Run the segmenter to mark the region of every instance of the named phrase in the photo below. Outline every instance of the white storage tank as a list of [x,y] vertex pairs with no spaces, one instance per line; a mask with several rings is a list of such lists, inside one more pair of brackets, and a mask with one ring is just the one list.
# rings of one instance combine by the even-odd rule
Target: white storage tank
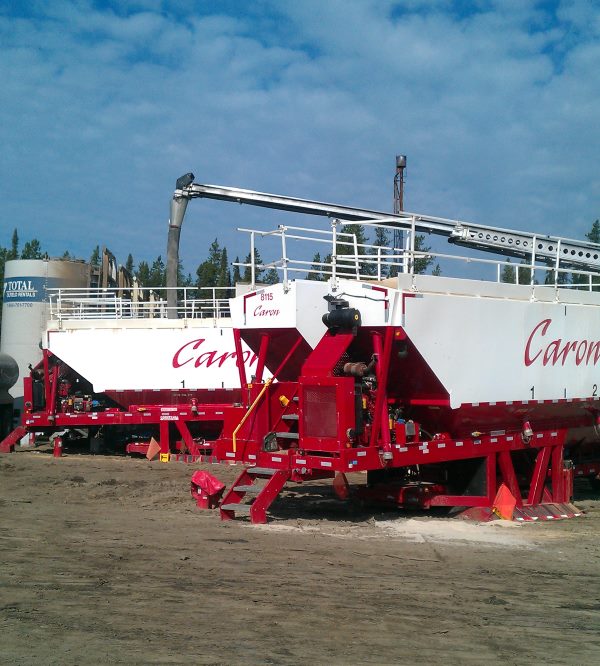
[[40,344],[49,315],[49,302],[47,289],[56,288],[85,288],[89,287],[90,267],[86,262],[60,259],[12,260],[6,261],[3,288],[2,324],[0,342],[0,352],[7,354],[17,361],[20,376],[10,391],[15,400],[15,407],[20,408],[19,401],[23,395],[23,377],[27,376],[29,364],[35,365],[42,359]]

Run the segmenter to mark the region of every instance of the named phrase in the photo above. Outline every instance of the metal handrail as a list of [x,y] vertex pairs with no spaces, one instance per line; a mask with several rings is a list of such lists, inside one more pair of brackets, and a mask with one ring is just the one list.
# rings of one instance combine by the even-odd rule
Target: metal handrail
[[[236,266],[250,269],[251,288],[256,287],[256,275],[269,268],[274,268],[282,273],[284,289],[289,288],[289,273],[302,273],[308,276],[317,273],[334,281],[339,277],[361,280],[381,279],[389,272],[415,274],[416,260],[425,258],[485,266],[496,266],[496,282],[502,282],[502,268],[507,267],[514,269],[516,284],[528,284],[533,287],[536,283],[536,275],[552,273],[554,280],[544,285],[559,288],[585,288],[590,291],[600,288],[599,284],[594,282],[594,277],[600,278],[597,272],[590,270],[566,268],[561,265],[561,241],[557,242],[555,258],[550,265],[536,253],[536,236],[533,236],[532,250],[523,264],[513,263],[504,257],[495,259],[476,257],[429,250],[425,252],[414,249],[418,230],[415,217],[408,219],[404,230],[405,240],[403,248],[386,247],[369,243],[357,243],[356,235],[338,230],[339,221],[334,219],[331,223],[331,230],[315,229],[285,225],[280,225],[275,229],[267,231],[243,228],[237,230],[251,235],[251,246],[250,263],[235,262]],[[288,252],[290,241],[304,244],[309,243],[328,246],[331,250],[329,260],[317,262],[306,259],[292,258]],[[254,252],[257,238],[281,237],[281,256],[269,262],[256,263]],[[562,284],[560,276],[568,274],[587,277],[587,284]],[[521,280],[520,270],[527,270],[529,274],[526,283]],[[352,223],[367,228],[373,226],[373,221]],[[393,231],[398,226],[385,226],[378,220],[376,225]],[[351,248],[351,252],[339,254],[339,247]],[[372,273],[368,267],[373,267]]]
[[[139,288],[127,290],[115,288],[54,288],[48,290],[50,320],[60,321],[68,319],[109,319],[168,318],[169,308],[166,300],[159,292],[168,292],[167,288],[154,289],[146,288]],[[235,293],[234,288],[226,287],[183,287],[175,290],[183,296],[177,299],[176,318],[193,319],[213,319],[217,321],[230,316],[229,297]],[[207,298],[198,298],[198,292],[207,292]]]

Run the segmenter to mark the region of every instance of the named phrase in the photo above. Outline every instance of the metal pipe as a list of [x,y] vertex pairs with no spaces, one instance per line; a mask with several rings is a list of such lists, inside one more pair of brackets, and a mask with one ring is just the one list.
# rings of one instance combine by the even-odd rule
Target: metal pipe
[[191,172],[180,177],[176,182],[176,189],[171,200],[168,237],[167,242],[167,255],[166,278],[167,294],[167,319],[178,319],[177,304],[178,271],[179,265],[179,247],[181,228],[190,197],[188,193],[182,190],[193,183],[194,176]]
[[356,234],[353,234],[352,241],[353,239],[353,246],[355,263],[355,267],[356,279],[359,280],[360,278],[360,270],[358,250],[358,246],[357,241]]
[[251,289],[255,288],[256,273],[255,260],[255,235],[252,231],[250,241],[250,251],[251,273]]
[[332,250],[331,277],[333,289],[335,289],[336,272],[337,264],[337,228],[338,220],[334,218],[331,222],[332,230]]
[[[417,233],[427,232],[446,237],[453,243],[489,252],[494,252],[517,258],[529,257],[533,234],[521,231],[501,228],[403,211],[397,215],[371,210],[333,204],[224,186],[191,183],[176,190],[173,198],[206,198],[321,216],[334,217],[349,221],[363,221],[394,220],[400,225],[413,224]],[[569,250],[563,261],[571,265],[582,265],[596,268],[600,268],[600,249],[597,243],[560,238],[562,247]],[[537,252],[538,256],[546,258],[555,258],[554,248],[560,237],[544,236],[537,235],[536,240],[538,245]],[[389,226],[395,226],[393,221]]]
[[560,241],[559,239],[556,250],[555,273],[555,291],[557,291],[559,286],[559,276],[560,254]]
[[285,293],[289,290],[288,277],[288,262],[287,249],[286,238],[285,234],[286,228],[280,225],[282,248],[283,277],[283,288]]
[[531,286],[534,286],[535,282],[535,272],[536,250],[536,235],[534,234],[533,238],[531,258],[530,282]]

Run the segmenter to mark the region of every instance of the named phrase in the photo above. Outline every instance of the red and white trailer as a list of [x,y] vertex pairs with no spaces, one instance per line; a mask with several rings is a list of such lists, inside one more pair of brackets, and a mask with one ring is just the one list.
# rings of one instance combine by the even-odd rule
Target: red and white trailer
[[[459,507],[481,517],[495,513],[523,520],[566,517],[578,514],[571,504],[573,467],[595,479],[598,455],[600,408],[598,365],[600,358],[600,294],[593,289],[600,262],[599,245],[407,213],[396,215],[232,188],[197,184],[190,178],[179,181],[172,204],[170,235],[178,239],[188,199],[205,197],[332,218],[331,230],[281,226],[269,232],[250,230],[251,257],[260,238],[281,243],[281,256],[267,265],[280,271],[281,283],[268,286],[253,285],[230,301],[231,322],[191,323],[178,307],[173,284],[165,320],[77,323],[75,299],[61,293],[60,302],[69,304],[49,327],[44,360],[29,379],[24,429],[0,445],[5,451],[26,431],[58,432],[88,428],[88,432],[140,433],[153,428],[164,454],[246,466],[219,506],[225,520],[246,512],[254,522],[264,522],[269,505],[287,482],[332,477],[341,494],[347,494],[346,474],[366,472],[367,483],[356,490],[365,499],[410,507]],[[449,249],[435,253],[449,273],[454,265],[495,271],[488,280],[419,275],[415,269],[425,254],[414,249],[418,232],[450,240]],[[342,221],[403,230],[403,247],[367,246],[339,228]],[[324,242],[330,256],[316,267],[314,260],[291,260],[289,246],[293,243]],[[516,273],[526,284],[505,284],[498,279],[508,256],[526,261]],[[577,289],[560,286],[560,275],[572,270],[588,281]],[[194,495],[211,505],[209,487],[218,487],[204,476]],[[481,259],[472,252],[456,257],[456,246],[496,253],[500,257]],[[164,381],[157,350],[164,352],[171,379]],[[292,279],[295,270],[304,275],[314,269],[322,279]],[[208,344],[210,330],[230,346]],[[216,386],[202,373],[217,370]],[[177,266],[177,254],[170,246],[169,262]],[[554,282],[540,284],[551,269]],[[251,275],[266,267],[251,265]]]
[[88,440],[93,451],[101,448],[132,453],[146,453],[152,436],[158,441],[162,454],[181,452],[187,455],[204,456],[211,448],[205,444],[220,433],[227,410],[243,411],[239,374],[236,358],[238,352],[249,374],[255,371],[257,358],[244,344],[237,350],[230,321],[228,300],[211,298],[194,301],[185,294],[178,305],[179,319],[167,318],[164,304],[132,303],[113,290],[56,289],[50,295],[50,317],[42,341],[43,359],[24,381],[24,412],[21,426],[0,444],[0,451],[10,451],[26,433],[60,439],[65,446],[74,441]]
[[[248,464],[219,507],[224,520],[246,512],[254,523],[266,521],[266,510],[286,482],[331,477],[346,492],[345,474],[366,471],[368,482],[360,491],[363,498],[406,506],[463,508],[480,517],[496,513],[522,520],[551,519],[578,515],[571,503],[573,488],[573,458],[597,457],[600,417],[598,364],[600,360],[600,294],[593,290],[593,278],[600,264],[600,247],[593,244],[406,213],[393,215],[237,189],[190,183],[175,191],[174,201],[205,197],[333,217],[330,245],[330,259],[316,267],[325,280],[290,279],[291,270],[307,270],[309,262],[293,263],[287,251],[291,239],[307,242],[307,228],[282,226],[268,233],[250,229],[252,250],[258,237],[281,237],[282,257],[269,264],[282,270],[282,283],[249,291],[230,302],[235,337],[248,345],[276,380],[246,382],[248,411],[234,429],[225,428],[211,451],[216,460]],[[496,265],[498,280],[487,280],[418,275],[414,268],[425,255],[414,248],[417,231],[445,237],[453,244],[499,254],[500,260],[459,257],[462,262]],[[339,220],[403,229],[405,241],[402,248],[369,247],[339,233]],[[524,259],[526,284],[505,284],[498,279],[507,256]],[[561,276],[569,270],[577,273],[579,289],[561,287]],[[578,466],[595,476],[595,466]],[[554,280],[547,284],[547,271],[553,270]],[[447,262],[455,256],[438,253]],[[390,268],[399,274],[389,279]]]

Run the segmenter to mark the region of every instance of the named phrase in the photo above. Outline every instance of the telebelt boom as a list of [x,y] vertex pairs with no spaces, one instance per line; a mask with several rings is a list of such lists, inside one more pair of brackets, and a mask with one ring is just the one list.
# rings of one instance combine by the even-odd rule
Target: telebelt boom
[[[249,190],[225,186],[194,183],[194,174],[188,173],[177,180],[171,206],[167,255],[167,286],[176,288],[179,236],[188,201],[194,198],[206,198],[299,213],[322,216],[356,222],[384,223],[389,226],[446,237],[453,244],[521,259],[528,258],[545,260],[554,267],[560,261],[561,265],[592,271],[600,269],[600,245],[589,242],[495,227],[409,212],[395,214]],[[176,298],[176,293],[170,290],[171,298]]]

